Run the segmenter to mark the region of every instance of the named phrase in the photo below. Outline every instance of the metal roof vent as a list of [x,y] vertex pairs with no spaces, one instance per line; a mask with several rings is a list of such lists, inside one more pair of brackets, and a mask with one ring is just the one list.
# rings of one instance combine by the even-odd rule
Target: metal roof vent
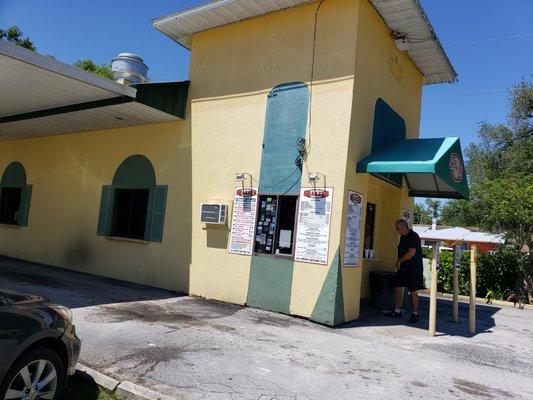
[[128,85],[141,83],[145,83],[147,80],[147,76],[148,66],[144,63],[142,58],[132,53],[120,53],[118,57],[112,60],[111,67],[114,79],[120,83]]

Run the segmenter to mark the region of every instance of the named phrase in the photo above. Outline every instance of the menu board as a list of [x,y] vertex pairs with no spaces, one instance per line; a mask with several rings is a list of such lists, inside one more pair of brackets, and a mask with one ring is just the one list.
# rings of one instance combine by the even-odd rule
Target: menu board
[[234,201],[230,240],[228,252],[236,254],[252,255],[254,239],[254,229],[258,198],[257,193],[257,188],[236,188],[234,196]]
[[257,253],[268,254],[273,254],[274,241],[276,232],[278,201],[277,196],[261,196],[260,201],[260,206],[258,218],[257,229],[255,238],[256,246],[255,250]]
[[327,265],[328,257],[333,188],[320,189],[301,188],[298,217],[298,221],[296,238],[295,259],[297,261]]
[[344,264],[345,267],[359,267],[359,260],[361,225],[361,219],[363,200],[363,195],[354,191],[348,191],[347,214],[347,220],[345,233]]

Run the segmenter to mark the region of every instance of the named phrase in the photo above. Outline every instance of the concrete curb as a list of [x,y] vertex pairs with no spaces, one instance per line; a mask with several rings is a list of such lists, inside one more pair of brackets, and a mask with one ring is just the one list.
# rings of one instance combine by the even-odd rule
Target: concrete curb
[[112,392],[116,390],[120,383],[119,381],[105,375],[82,364],[77,363],[76,368],[77,372],[81,372],[80,376],[84,378],[88,378],[89,377],[93,379],[95,383],[104,388]]
[[116,390],[116,394],[123,397],[127,400],[174,400],[174,399],[151,390],[135,384],[128,381],[122,381],[118,386]]
[[175,400],[175,399],[156,392],[128,381],[119,381],[103,374],[80,363],[77,363],[76,368],[76,372],[81,377],[85,379],[91,379],[100,386],[109,391],[113,392],[127,400]]
[[[497,300],[492,300],[491,303],[487,303],[485,298],[476,298],[476,304],[483,305],[496,305],[509,307],[514,308],[519,308],[518,303],[514,303],[505,301]],[[437,292],[437,297],[445,299],[453,299],[453,295],[449,293]],[[468,303],[470,299],[469,296],[459,295],[458,298],[459,302]],[[533,304],[526,304],[522,303],[522,309],[533,310]],[[419,294],[429,297],[430,294],[428,290],[421,290]]]

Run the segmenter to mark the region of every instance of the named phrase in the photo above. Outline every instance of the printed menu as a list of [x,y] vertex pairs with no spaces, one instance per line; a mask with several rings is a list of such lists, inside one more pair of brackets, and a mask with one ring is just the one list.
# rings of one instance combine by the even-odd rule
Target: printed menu
[[327,265],[328,259],[330,227],[333,189],[331,188],[320,189],[308,188],[301,188],[298,218],[298,225],[296,239],[295,260],[297,261]]
[[232,220],[230,240],[228,252],[237,254],[251,255],[253,251],[254,237],[254,229],[258,198],[257,193],[257,188],[236,188],[234,196],[234,200]]

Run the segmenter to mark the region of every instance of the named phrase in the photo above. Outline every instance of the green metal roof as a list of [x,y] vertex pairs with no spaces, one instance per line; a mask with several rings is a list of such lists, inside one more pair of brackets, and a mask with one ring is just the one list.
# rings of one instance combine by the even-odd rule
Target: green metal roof
[[409,191],[409,195],[415,197],[433,197],[469,199],[469,191],[459,138],[451,137],[447,138],[423,139],[408,139],[389,142],[379,147],[373,152],[358,163],[355,172],[364,173],[379,174],[380,179],[383,174],[401,174],[405,176]]

